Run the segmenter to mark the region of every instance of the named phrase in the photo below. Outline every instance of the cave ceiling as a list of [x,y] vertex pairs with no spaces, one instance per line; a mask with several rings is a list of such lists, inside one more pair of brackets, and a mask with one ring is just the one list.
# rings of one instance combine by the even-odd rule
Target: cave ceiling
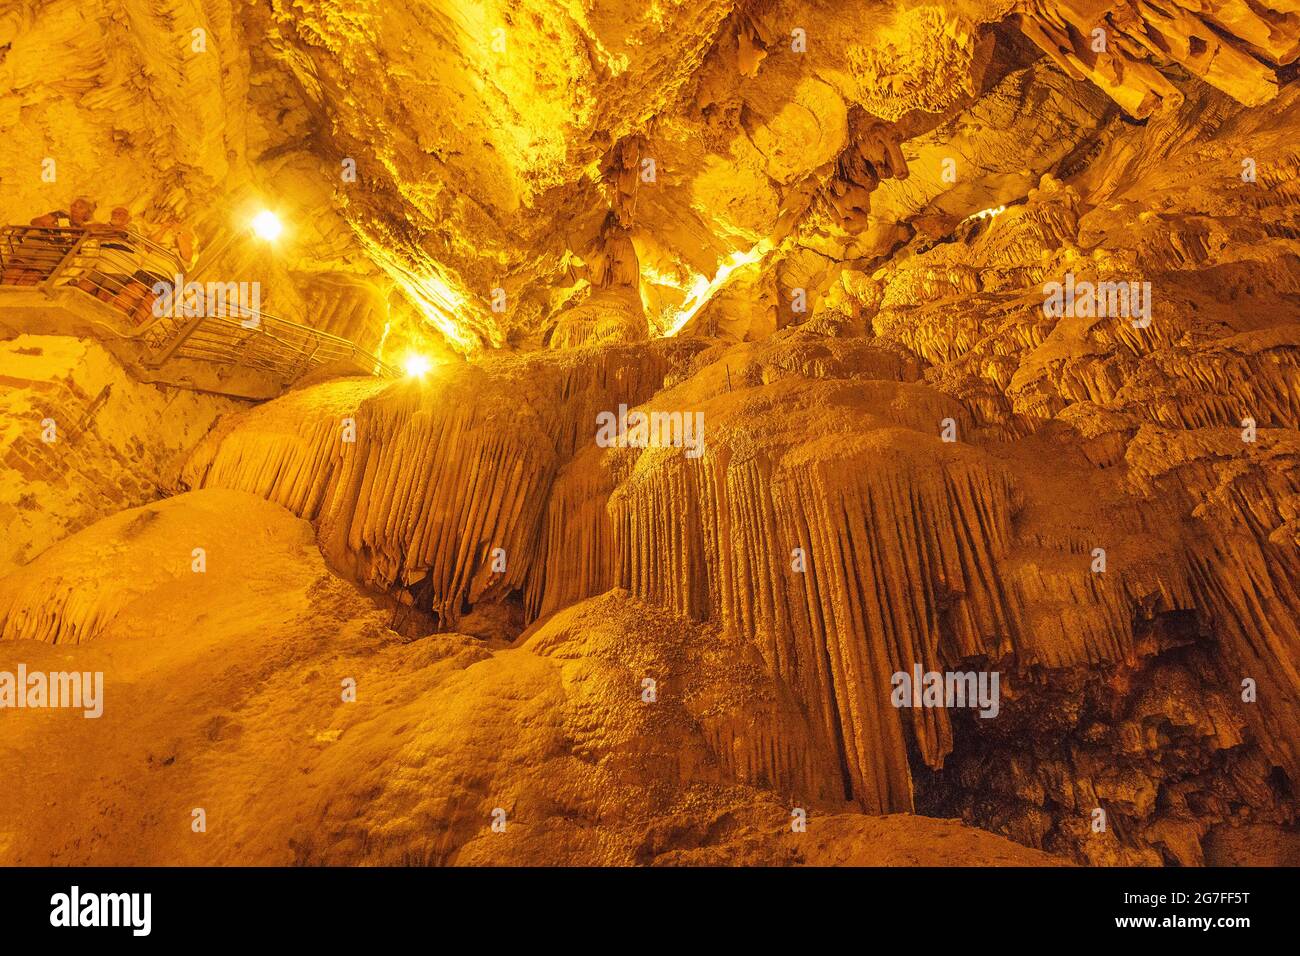
[[[390,337],[423,341],[452,356],[549,344],[558,314],[581,298],[611,218],[633,249],[649,337],[672,334],[690,321],[740,264],[753,274],[752,295],[825,290],[844,263],[869,272],[919,233],[942,235],[971,215],[1023,199],[1045,173],[1068,174],[1080,155],[1205,85],[1246,106],[1276,97],[1279,71],[1295,60],[1300,5],[1290,1],[1201,3],[971,0],[943,4],[888,0],[846,9],[834,2],[432,2],[428,0],[220,0],[23,0],[0,16],[0,80],[19,95],[6,99],[0,129],[16,147],[0,169],[8,206],[35,213],[50,190],[18,165],[41,153],[59,157],[82,192],[93,185],[141,208],[162,196],[238,269],[263,270],[275,283],[277,308],[374,346]],[[226,223],[256,195],[286,210],[297,241],[273,262],[225,242]]]

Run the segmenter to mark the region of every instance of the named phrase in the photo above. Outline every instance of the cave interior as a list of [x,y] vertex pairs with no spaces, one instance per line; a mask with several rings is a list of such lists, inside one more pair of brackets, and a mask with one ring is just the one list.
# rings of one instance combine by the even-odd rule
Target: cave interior
[[653,0],[15,0],[0,12],[0,777],[0,865],[1300,865],[1300,1],[1287,0]]

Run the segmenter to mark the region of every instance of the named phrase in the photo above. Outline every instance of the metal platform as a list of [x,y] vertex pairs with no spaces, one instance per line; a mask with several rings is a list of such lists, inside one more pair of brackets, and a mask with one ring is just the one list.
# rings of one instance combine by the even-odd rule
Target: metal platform
[[[349,340],[242,305],[235,284],[207,283],[169,302],[167,292],[184,272],[178,259],[166,250],[141,237],[102,226],[87,229],[11,226],[0,229],[0,310],[8,306],[31,316],[44,304],[76,313],[68,322],[71,334],[93,334],[126,360],[143,380],[248,398],[272,397],[313,371],[327,367],[336,374],[395,376],[397,372]],[[30,331],[60,331],[59,326],[25,329],[21,316],[11,326]]]

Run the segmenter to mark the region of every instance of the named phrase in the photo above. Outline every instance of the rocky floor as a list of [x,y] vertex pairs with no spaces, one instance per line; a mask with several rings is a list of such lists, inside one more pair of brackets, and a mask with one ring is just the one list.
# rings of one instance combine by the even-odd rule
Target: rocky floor
[[[710,627],[691,623],[616,591],[576,604],[513,644],[448,633],[407,640],[391,629],[394,611],[329,572],[316,550],[310,525],[278,506],[236,491],[204,490],[121,513],[61,543],[28,568],[27,580],[62,604],[60,617],[76,631],[56,643],[0,642],[0,670],[99,670],[106,675],[102,717],[87,720],[79,712],[9,711],[0,727],[0,770],[13,784],[0,792],[0,859],[8,865],[285,864],[831,864],[1028,865],[1052,862],[1048,856],[949,820],[861,816],[840,801],[806,799],[807,832],[791,832],[792,810],[767,788],[761,768],[730,766],[739,739],[758,734],[770,745],[802,746],[792,708],[752,654]],[[206,571],[192,571],[192,547],[206,549]],[[643,681],[653,674],[656,699],[643,700]]]

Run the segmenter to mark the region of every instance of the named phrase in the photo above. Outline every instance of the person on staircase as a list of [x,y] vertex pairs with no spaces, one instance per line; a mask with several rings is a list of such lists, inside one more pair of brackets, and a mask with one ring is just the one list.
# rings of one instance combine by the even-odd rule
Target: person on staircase
[[152,290],[157,283],[174,284],[176,273],[183,274],[194,266],[196,259],[196,245],[193,230],[167,207],[159,205],[154,207],[155,225],[142,230],[151,244],[142,266],[135,274],[135,279],[143,285],[145,290],[133,314],[136,324],[146,324],[153,316],[153,305],[157,297]]
[[67,211],[55,210],[32,219],[29,224],[43,231],[23,236],[6,257],[5,267],[0,282],[11,285],[36,285],[47,279],[79,237],[63,230],[85,228],[92,225],[96,202],[86,197],[75,197]]
[[56,210],[34,218],[30,222],[31,226],[46,228],[85,228],[93,225],[93,218],[97,205],[95,201],[85,196],[74,198],[68,211]]
[[101,300],[110,302],[123,312],[133,314],[147,288],[135,276],[142,262],[141,237],[132,222],[129,208],[119,206],[110,211],[109,223],[90,227],[99,238],[100,256],[102,271],[96,274],[98,290],[96,294]]

